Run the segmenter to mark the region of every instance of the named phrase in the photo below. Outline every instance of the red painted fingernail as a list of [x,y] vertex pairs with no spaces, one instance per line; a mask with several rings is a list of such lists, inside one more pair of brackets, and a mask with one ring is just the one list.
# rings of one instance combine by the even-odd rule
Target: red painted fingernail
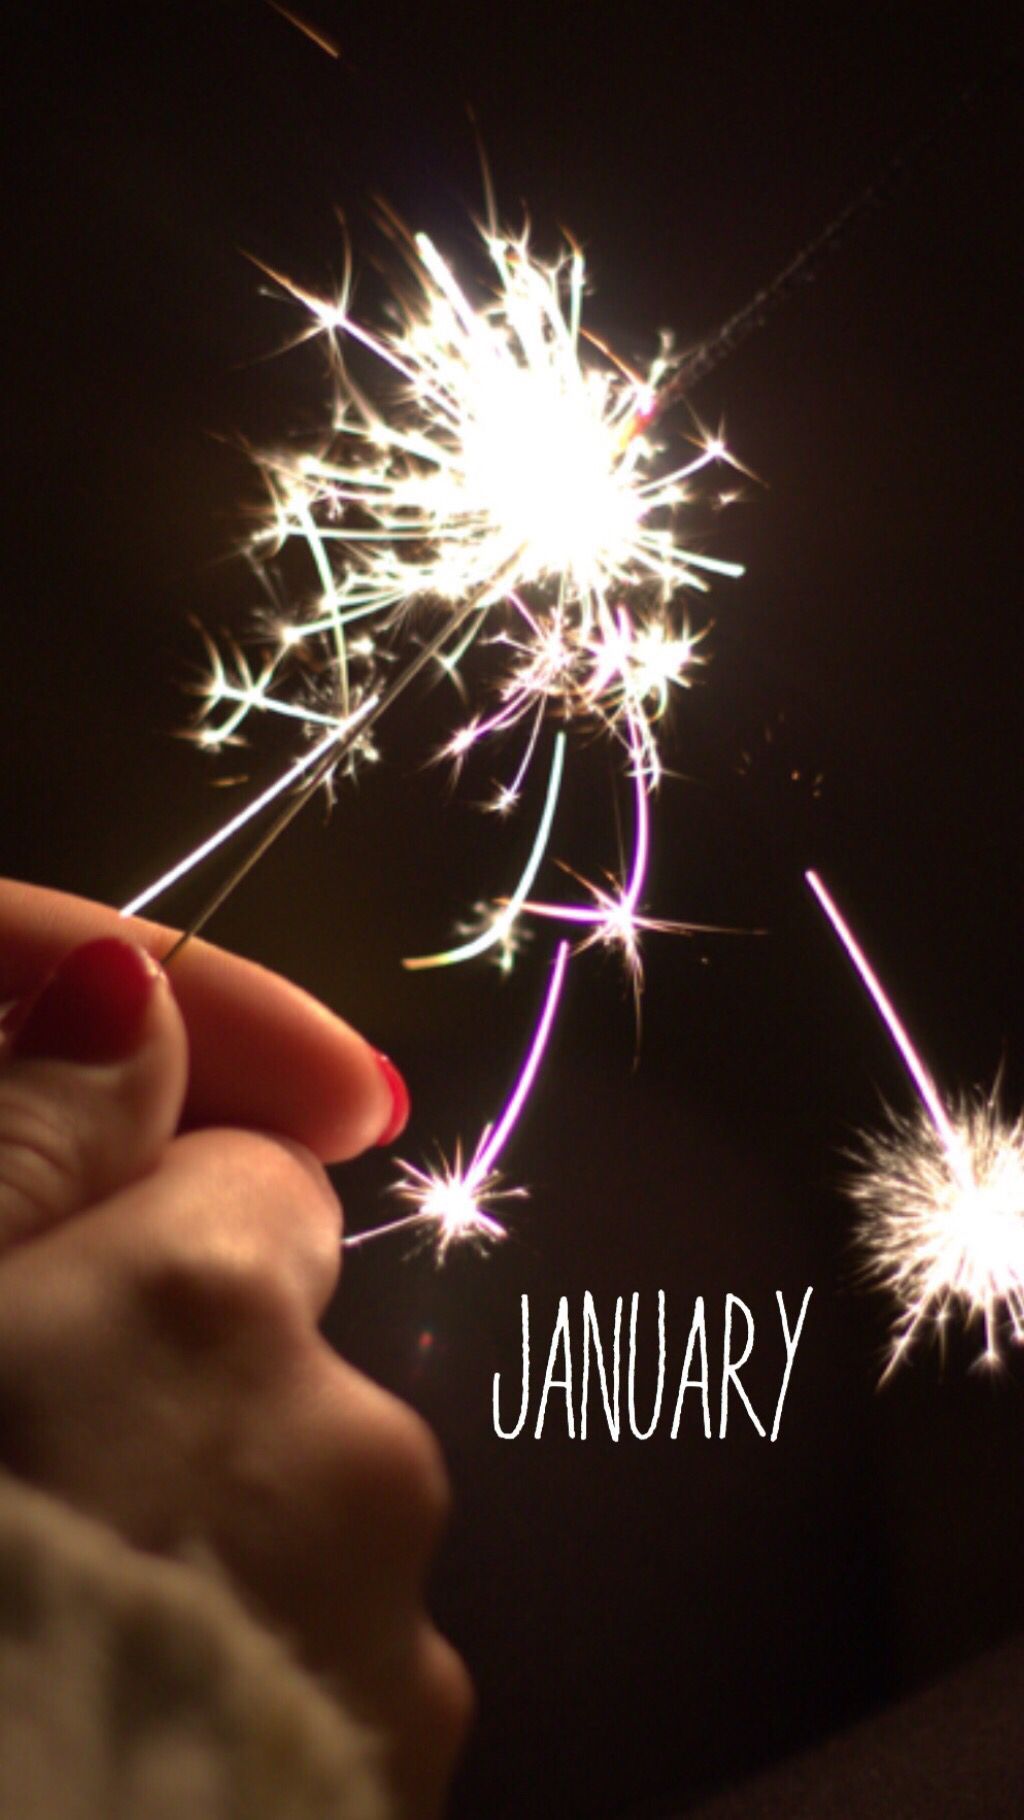
[[375,1052],[377,1063],[390,1091],[392,1103],[390,1116],[383,1131],[376,1141],[378,1146],[385,1146],[394,1141],[405,1127],[410,1111],[410,1095],[403,1077],[390,1059],[380,1052]]
[[58,1059],[84,1063],[114,1062],[130,1056],[140,1040],[145,1016],[160,969],[142,949],[116,938],[103,938],[84,944],[66,956],[40,990],[12,1008],[3,1030],[16,1057]]

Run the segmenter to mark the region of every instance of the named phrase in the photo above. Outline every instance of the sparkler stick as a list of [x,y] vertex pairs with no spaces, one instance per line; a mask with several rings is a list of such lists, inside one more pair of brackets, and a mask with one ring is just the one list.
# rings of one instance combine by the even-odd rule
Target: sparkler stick
[[891,1118],[890,1129],[866,1138],[859,1172],[849,1190],[861,1209],[860,1236],[868,1254],[870,1275],[895,1293],[899,1306],[885,1379],[907,1352],[925,1321],[932,1320],[941,1332],[957,1306],[969,1321],[981,1318],[985,1333],[984,1361],[993,1366],[1000,1360],[999,1327],[1008,1325],[1012,1340],[1024,1343],[1024,1117],[1008,1123],[1001,1117],[995,1094],[964,1101],[951,1115],[863,950],[818,874],[809,870],[805,878],[859,976],[898,1053],[920,1102],[918,1119]]
[[[319,744],[301,758],[256,798],[197,847],[121,908],[121,916],[134,916],[185,877],[215,851],[228,842],[272,803],[312,772],[317,787],[326,773],[324,767],[329,759],[332,768],[337,761],[343,736],[333,722],[332,731]],[[196,934],[226,895],[226,891],[206,906],[186,935],[181,938],[172,953],[176,953],[186,938]],[[305,799],[300,795],[290,807],[293,814]],[[245,874],[232,873],[229,889]],[[245,871],[251,862],[246,861]]]

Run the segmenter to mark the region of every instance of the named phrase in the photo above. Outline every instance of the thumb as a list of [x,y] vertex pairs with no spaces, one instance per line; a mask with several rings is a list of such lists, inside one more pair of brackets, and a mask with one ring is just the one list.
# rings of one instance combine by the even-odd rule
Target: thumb
[[0,1252],[61,1222],[146,1172],[175,1133],[187,1081],[188,1055],[185,1028],[163,972],[141,948],[115,937],[88,942],[68,954],[41,988],[7,1012],[0,1041]]

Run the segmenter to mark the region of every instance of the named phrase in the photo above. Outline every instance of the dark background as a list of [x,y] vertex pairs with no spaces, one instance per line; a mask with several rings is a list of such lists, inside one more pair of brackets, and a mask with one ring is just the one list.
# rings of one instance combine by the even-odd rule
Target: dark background
[[[486,1261],[461,1252],[441,1272],[392,1241],[351,1256],[332,1329],[354,1359],[421,1406],[441,1433],[456,1481],[457,1511],[434,1602],[477,1677],[482,1713],[454,1803],[455,1816],[608,1816],[675,1808],[963,1661],[1024,1622],[1021,1368],[973,1372],[979,1335],[918,1355],[882,1393],[875,1389],[891,1310],[857,1287],[840,1153],[855,1130],[910,1094],[876,1021],[801,885],[810,862],[833,882],[944,1084],[988,1083],[1002,1064],[1008,1105],[1024,1098],[1018,481],[1019,171],[1012,131],[1020,85],[1004,77],[942,132],[890,201],[863,219],[822,273],[700,386],[693,403],[765,482],[715,525],[715,549],[749,564],[745,580],[715,587],[710,668],[676,711],[670,758],[685,778],[662,791],[651,910],[769,933],[649,944],[643,1044],[635,1071],[632,1009],[615,966],[592,957],[575,969],[546,1079],[508,1161],[530,1188],[510,1242]],[[13,172],[4,209],[3,869],[118,903],[218,819],[213,768],[175,737],[198,644],[187,618],[240,627],[257,594],[236,550],[257,488],[237,446],[318,424],[323,375],[310,352],[269,359],[295,324],[239,249],[324,287],[342,270],[341,209],[375,307],[373,195],[469,261],[481,193],[471,103],[508,221],[528,206],[542,250],[565,224],[587,248],[594,285],[589,322],[628,354],[647,359],[664,323],[684,346],[709,332],[1004,51],[1007,17],[992,9],[828,6],[806,30],[790,10],[755,3],[633,10],[306,5],[343,51],[332,60],[264,4],[49,8],[7,50]],[[398,956],[440,944],[465,902],[507,882],[503,837],[420,766],[452,704],[435,695],[385,728],[386,764],[325,819],[310,809],[221,914],[211,934],[319,992],[401,1061],[417,1107],[405,1154],[474,1136],[506,1083],[543,983],[542,942],[509,985],[491,971],[407,977]],[[651,1441],[496,1440],[489,1415],[492,1370],[518,1371],[519,1294],[529,1289],[542,1357],[559,1297],[642,1295],[649,1352],[657,1288],[668,1292],[668,1413]],[[667,1433],[694,1294],[708,1298],[714,1362],[726,1289],[744,1297],[759,1322],[751,1394],[770,1412],[782,1358],[774,1290],[792,1307],[815,1285],[779,1440],[772,1448],[736,1412],[727,1441],[705,1441],[690,1405],[677,1443]],[[583,755],[564,826],[590,872],[615,858],[603,757]],[[375,1158],[342,1181],[352,1227],[374,1222],[389,1166]]]

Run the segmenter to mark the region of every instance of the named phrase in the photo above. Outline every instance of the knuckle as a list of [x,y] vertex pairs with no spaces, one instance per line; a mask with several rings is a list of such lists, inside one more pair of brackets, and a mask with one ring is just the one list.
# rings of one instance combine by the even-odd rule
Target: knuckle
[[338,1360],[337,1411],[340,1418],[333,1432],[346,1438],[335,1456],[343,1505],[358,1528],[373,1535],[374,1552],[394,1562],[401,1561],[415,1579],[434,1550],[448,1516],[451,1499],[448,1477],[438,1442],[429,1427],[412,1409]]
[[378,1466],[380,1499],[387,1498],[398,1516],[403,1530],[418,1546],[418,1552],[431,1553],[447,1522],[451,1505],[451,1489],[440,1446],[431,1429],[410,1407],[389,1397],[386,1417],[382,1417]]
[[402,1779],[413,1810],[437,1820],[444,1806],[445,1794],[472,1721],[476,1705],[474,1689],[464,1663],[449,1643],[429,1623],[424,1621],[416,1643],[411,1706],[408,1713],[408,1728],[402,1742],[406,1774]]
[[27,1236],[74,1210],[82,1198],[88,1196],[92,1168],[87,1146],[76,1123],[64,1116],[44,1098],[22,1091],[15,1082],[5,1082],[0,1089],[0,1238],[7,1242]]
[[200,1245],[192,1247],[166,1247],[146,1259],[141,1290],[149,1315],[178,1341],[218,1345],[259,1332],[264,1338],[290,1336],[300,1325],[295,1295],[281,1275],[273,1269],[266,1247],[243,1232],[221,1232],[214,1222]]
[[450,1765],[461,1750],[475,1716],[476,1698],[474,1686],[463,1659],[446,1639],[429,1626],[421,1653],[421,1681],[430,1730],[441,1742]]
[[[165,1206],[153,1228],[142,1269],[144,1295],[153,1316],[173,1329],[175,1337],[222,1343],[259,1332],[284,1338],[306,1336],[310,1323],[310,1284],[337,1273],[340,1210],[324,1171],[300,1147],[266,1135],[236,1131],[195,1133],[180,1141],[179,1161],[188,1212]],[[196,1196],[195,1182],[206,1183],[202,1201]]]

